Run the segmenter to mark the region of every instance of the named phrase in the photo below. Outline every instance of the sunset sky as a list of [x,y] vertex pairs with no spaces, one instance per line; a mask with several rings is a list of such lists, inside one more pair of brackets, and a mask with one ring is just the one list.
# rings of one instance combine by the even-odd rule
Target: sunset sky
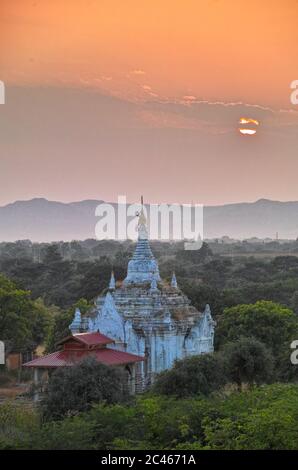
[[[20,199],[43,197],[54,200],[69,201],[92,198],[116,201],[118,194],[126,194],[129,200],[136,200],[143,193],[147,202],[195,202],[211,204],[256,200],[263,197],[281,200],[298,200],[298,105],[290,104],[291,82],[298,79],[298,0],[252,0],[248,2],[232,0],[88,0],[0,0],[0,78],[6,85],[6,104],[0,106],[0,205]],[[240,135],[238,129],[241,116],[260,121],[256,135]]]

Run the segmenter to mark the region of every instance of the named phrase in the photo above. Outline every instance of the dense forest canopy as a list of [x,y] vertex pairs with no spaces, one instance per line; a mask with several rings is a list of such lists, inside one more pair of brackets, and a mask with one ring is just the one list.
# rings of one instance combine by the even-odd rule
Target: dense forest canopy
[[[161,274],[164,279],[170,279],[173,270],[175,270],[179,285],[189,297],[197,308],[202,309],[206,303],[210,304],[214,316],[220,314],[225,308],[244,303],[254,303],[261,299],[280,303],[298,312],[298,258],[294,255],[298,248],[298,242],[291,242],[291,256],[285,248],[287,244],[272,243],[278,245],[278,257],[266,252],[259,258],[258,253],[259,244],[238,243],[244,251],[249,246],[248,256],[240,256],[236,249],[238,245],[225,245],[213,242],[208,245],[204,243],[202,249],[195,251],[184,251],[182,243],[152,242],[152,249],[158,260]],[[55,305],[64,309],[69,308],[82,297],[90,301],[106,288],[113,268],[117,280],[125,278],[127,263],[133,252],[134,242],[124,242],[87,240],[82,242],[47,244],[33,244],[29,241],[0,244],[0,271],[16,283],[21,289],[30,290],[33,299],[42,298],[46,305]],[[285,254],[279,254],[283,249]]]

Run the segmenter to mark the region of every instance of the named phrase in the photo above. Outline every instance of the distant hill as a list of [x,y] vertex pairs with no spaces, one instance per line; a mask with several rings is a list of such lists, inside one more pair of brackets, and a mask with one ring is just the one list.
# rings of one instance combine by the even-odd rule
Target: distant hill
[[[33,241],[54,241],[63,240],[67,241],[75,239],[81,240],[95,237],[94,231],[96,222],[95,211],[96,206],[103,201],[91,200],[85,200],[77,202],[65,203],[51,201],[41,198],[37,198],[27,201],[17,201],[0,208],[0,241],[13,241],[23,239],[29,239]],[[226,235],[233,238],[268,237],[274,238],[277,231],[280,238],[298,238],[298,202],[281,202],[261,199],[253,203],[240,203],[217,206],[204,206],[204,238],[216,238]]]

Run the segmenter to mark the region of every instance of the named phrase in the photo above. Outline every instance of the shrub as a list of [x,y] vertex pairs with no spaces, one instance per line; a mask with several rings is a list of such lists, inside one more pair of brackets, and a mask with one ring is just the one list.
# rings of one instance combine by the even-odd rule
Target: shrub
[[106,366],[97,362],[94,358],[87,358],[77,365],[56,370],[52,375],[50,379],[47,391],[41,402],[41,407],[43,415],[45,419],[59,419],[67,415],[72,415],[82,411],[89,410],[93,403],[98,403],[102,401],[109,403],[113,403],[122,402],[128,399],[127,377],[126,374],[118,369]]
[[155,392],[167,395],[174,395],[178,397],[185,397],[200,394],[207,395],[223,386],[227,382],[226,378],[223,361],[217,353],[189,357],[179,361],[176,361],[173,368],[158,375],[153,389]]
[[270,351],[264,344],[254,338],[241,337],[236,341],[227,343],[224,348],[220,351],[223,356],[225,363],[225,368],[227,376],[230,380],[238,385],[238,388],[241,388],[242,384],[246,383],[251,385],[271,382],[273,375],[273,357]]

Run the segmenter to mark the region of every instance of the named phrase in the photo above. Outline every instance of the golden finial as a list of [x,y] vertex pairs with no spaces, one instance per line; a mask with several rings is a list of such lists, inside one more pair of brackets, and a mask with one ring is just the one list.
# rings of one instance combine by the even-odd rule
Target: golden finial
[[141,211],[136,213],[137,216],[139,217],[138,226],[142,225],[146,225],[147,220],[146,219],[143,208],[144,204],[143,200],[143,196],[141,196]]

